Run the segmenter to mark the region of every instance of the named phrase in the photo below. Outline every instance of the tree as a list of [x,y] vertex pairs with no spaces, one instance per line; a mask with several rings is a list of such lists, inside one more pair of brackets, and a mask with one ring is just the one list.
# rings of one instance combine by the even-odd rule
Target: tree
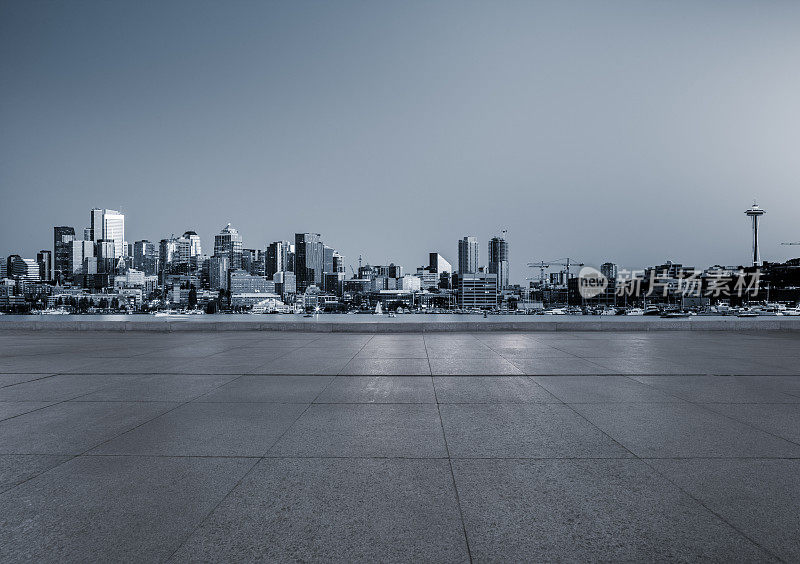
[[100,308],[105,309],[107,309],[109,305],[108,299],[104,297],[100,301]]
[[115,310],[119,309],[119,301],[117,297],[114,297],[111,302],[111,308]]
[[191,309],[195,309],[198,302],[196,289],[194,285],[192,285],[189,292],[188,299],[188,304]]

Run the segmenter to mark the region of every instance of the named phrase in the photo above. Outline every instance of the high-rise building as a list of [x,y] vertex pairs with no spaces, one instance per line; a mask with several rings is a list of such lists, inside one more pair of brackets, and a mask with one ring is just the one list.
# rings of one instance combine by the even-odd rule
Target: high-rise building
[[172,265],[178,258],[178,253],[176,240],[173,236],[169,238],[160,240],[159,245],[159,270],[162,272],[170,272]]
[[333,273],[333,256],[336,250],[331,247],[323,244],[323,273]]
[[216,255],[209,258],[208,264],[209,274],[209,285],[211,290],[228,289],[228,273],[230,260],[228,256],[224,255],[218,256]]
[[96,256],[97,257],[98,273],[103,274],[113,274],[116,270],[117,259],[119,258],[116,254],[116,249],[117,247],[114,240],[99,239],[95,244]]
[[266,276],[270,278],[274,276],[278,272],[283,272],[289,270],[288,265],[288,255],[290,245],[288,241],[275,241],[268,246],[266,252]]
[[70,261],[71,271],[69,274],[70,277],[82,274],[87,274],[84,267],[86,259],[91,258],[95,256],[95,250],[94,243],[90,240],[73,240],[71,247],[72,252]]
[[297,233],[295,236],[295,270],[297,285],[297,291],[301,293],[311,284],[315,284],[321,287],[323,269],[324,253],[324,246],[321,240],[321,235],[316,233]]
[[48,281],[52,280],[52,268],[51,259],[52,253],[48,250],[41,250],[37,255],[36,261],[39,267],[39,278],[44,281]]
[[72,257],[72,243],[75,239],[75,228],[67,226],[54,226],[54,233],[53,260],[53,271],[54,279],[60,282],[66,278],[71,277],[73,270],[71,261]]
[[90,221],[91,240],[96,243],[101,240],[112,241],[114,248],[114,253],[115,257],[120,258],[125,256],[126,250],[124,227],[124,215],[115,210],[103,209],[96,208],[91,210]]
[[488,271],[493,274],[497,274],[498,278],[498,287],[501,290],[509,286],[509,271],[508,248],[508,242],[502,237],[494,237],[489,241],[488,250]]
[[459,274],[477,273],[478,269],[478,241],[476,237],[470,236],[466,236],[458,241],[458,258]]
[[241,269],[247,272],[252,275],[254,274],[256,259],[257,261],[257,254],[255,249],[242,249],[242,262]]
[[429,254],[429,266],[428,270],[433,273],[440,275],[444,273],[448,274],[452,274],[452,264],[439,254],[433,252]]
[[345,257],[338,252],[339,251],[334,251],[332,259],[333,265],[333,273],[345,273],[346,271],[345,265],[344,263]]
[[227,256],[229,259],[229,269],[240,269],[242,262],[242,238],[238,231],[228,223],[226,227],[221,230],[220,234],[215,236],[214,253],[215,256]]
[[155,244],[147,240],[140,240],[133,243],[133,262],[134,268],[143,272],[147,276],[152,276],[157,274],[158,264],[156,248]]
[[458,277],[458,299],[460,307],[466,309],[492,309],[497,307],[499,291],[498,286],[498,279],[496,274],[483,272],[476,273],[460,274]]
[[603,275],[610,281],[616,281],[618,274],[618,268],[616,264],[610,262],[606,262],[601,265],[600,270]]
[[190,258],[197,256],[202,254],[201,242],[198,234],[194,231],[186,231],[182,238],[189,241],[189,247],[188,254]]
[[35,260],[21,257],[20,255],[10,255],[7,260],[7,275],[8,277],[26,281],[34,282],[39,280],[39,266]]

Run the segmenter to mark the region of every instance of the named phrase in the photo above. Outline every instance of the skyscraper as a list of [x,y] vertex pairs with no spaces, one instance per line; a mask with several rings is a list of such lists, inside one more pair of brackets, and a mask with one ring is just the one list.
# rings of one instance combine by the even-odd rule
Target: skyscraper
[[145,240],[140,240],[133,243],[133,262],[134,268],[143,272],[147,276],[154,276],[157,272],[157,256],[155,243]]
[[70,277],[75,275],[86,274],[85,264],[86,260],[95,257],[94,243],[90,240],[74,240],[71,244],[71,257],[70,262],[71,268]]
[[616,264],[610,262],[606,262],[601,265],[600,270],[603,275],[611,282],[616,281],[618,274],[618,268]]
[[476,237],[471,236],[467,236],[458,241],[458,257],[459,273],[463,274],[470,273],[476,273],[478,270],[478,242]]
[[54,226],[54,233],[53,260],[53,269],[54,279],[61,282],[64,278],[71,277],[73,270],[71,262],[72,254],[72,243],[75,239],[75,228],[67,226]]
[[444,273],[448,274],[452,274],[452,266],[450,262],[445,259],[438,253],[431,252],[429,255],[429,270],[432,272],[440,275]]
[[194,231],[187,231],[183,234],[183,238],[189,240],[189,247],[188,254],[190,258],[197,256],[202,254],[201,243],[199,235]]
[[283,272],[289,270],[288,259],[289,249],[290,245],[288,241],[275,241],[268,246],[266,252],[266,275],[270,280],[278,272]]
[[323,269],[324,255],[324,246],[321,240],[321,235],[316,233],[297,233],[295,236],[295,269],[297,288],[297,292],[302,292],[311,284],[321,285]]
[[52,268],[51,259],[52,253],[48,250],[41,250],[37,255],[36,261],[39,266],[39,276],[42,281],[48,281],[52,280]]
[[220,234],[215,236],[214,251],[214,256],[229,256],[229,269],[240,269],[242,262],[242,238],[238,231],[228,223],[226,227],[221,230]]
[[497,282],[499,291],[506,288],[509,284],[508,242],[502,237],[494,237],[489,241],[488,250],[488,271],[493,274],[497,274]]
[[94,208],[90,211],[90,224],[91,240],[96,243],[101,240],[113,241],[114,254],[117,259],[125,256],[127,250],[125,245],[124,222],[124,215],[115,210]]

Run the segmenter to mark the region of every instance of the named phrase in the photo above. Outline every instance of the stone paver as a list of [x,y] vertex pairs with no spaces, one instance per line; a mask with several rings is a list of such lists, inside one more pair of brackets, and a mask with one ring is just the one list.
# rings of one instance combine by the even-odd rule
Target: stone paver
[[130,333],[95,333],[0,331],[0,562],[261,560],[278,561],[532,561],[799,560],[800,448],[800,332],[683,332],[413,333],[399,334],[258,332]]

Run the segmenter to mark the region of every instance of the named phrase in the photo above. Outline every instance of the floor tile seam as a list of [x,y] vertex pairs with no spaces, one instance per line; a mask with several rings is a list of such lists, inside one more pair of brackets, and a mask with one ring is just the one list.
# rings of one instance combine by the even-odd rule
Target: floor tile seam
[[[41,377],[23,381],[21,382],[16,382],[11,384],[7,384],[0,386],[0,390],[9,387],[25,383],[43,380],[58,375],[58,373],[54,373],[50,374],[45,374],[41,375]],[[2,373],[1,375],[14,375],[12,374]],[[24,373],[18,373],[21,374],[26,374]]]
[[462,527],[462,531],[469,561],[472,564],[473,558],[469,540],[464,512],[461,503],[457,483],[454,472],[451,455],[448,443],[441,413],[434,378],[431,374],[431,381],[434,392],[434,398],[436,402],[437,413],[440,421],[440,426],[449,468],[453,488],[456,502]]
[[[54,455],[57,456],[65,456],[69,458],[39,473],[34,475],[6,490],[4,490],[4,493],[12,490],[24,484],[65,464],[78,457],[83,453],[75,454],[68,453],[70,454],[66,454]],[[66,403],[75,398],[72,398],[62,400],[22,414],[2,420],[4,421],[16,417],[33,413],[40,410],[49,408],[59,404]],[[98,390],[93,390],[91,391],[74,397],[83,397],[92,393]]]
[[[423,340],[429,372],[432,379],[432,385],[433,383],[433,373],[431,361],[430,356],[427,345],[427,340],[424,331],[422,335]],[[438,402],[436,398],[435,384],[434,387],[434,399]]]
[[519,376],[527,376],[527,374],[516,364],[510,361],[502,354],[497,351],[489,345],[485,343],[482,343],[491,351],[513,367],[520,372]]
[[364,343],[353,355],[337,372],[334,377],[338,377],[350,364],[366,347],[374,338],[375,336],[373,333]]
[[[173,402],[177,404],[170,409],[157,414],[134,426],[105,440],[98,443],[75,456],[81,456],[88,453],[93,450],[141,427],[163,416],[191,403],[196,399],[206,394],[214,391],[242,377],[241,375],[219,384],[207,392],[199,394],[187,400],[183,401]],[[174,403],[172,402],[159,402],[162,403]]]
[[[778,435],[754,423],[745,421],[736,417],[733,415],[721,412],[711,408],[708,404],[703,404],[695,402],[687,402],[697,406],[705,410],[721,416],[766,434],[778,440],[787,442],[793,445],[800,447],[800,442]],[[788,403],[786,404],[777,404],[780,405],[796,405],[793,403]],[[730,404],[734,406],[738,404]]]
[[582,419],[614,443],[635,458],[639,460],[639,456],[634,452],[596,424],[583,414],[578,411],[571,405],[562,401],[562,404],[581,419]]
[[[203,518],[198,520],[195,526],[186,535],[171,554],[166,558],[166,562],[172,560],[175,555],[192,536],[206,521],[228,498],[251,473],[268,454],[273,447],[279,442],[310,408],[312,404],[308,403],[305,408],[267,448],[262,455],[256,458],[248,469],[240,478]],[[313,399],[316,399],[330,384],[336,378],[333,375],[321,392]]]
[[90,453],[78,454],[60,453],[0,452],[0,457],[41,457],[98,458],[187,458],[210,459],[291,459],[305,460],[309,459],[362,460],[378,459],[383,460],[425,460],[486,461],[635,461],[742,461],[746,462],[793,461],[800,461],[800,456],[649,456],[632,457],[628,456],[453,456],[449,458],[445,456],[371,455],[301,455],[279,454],[256,455],[234,454],[169,454],[147,453]]
[[[45,409],[58,405],[71,402],[79,398],[88,396],[112,384],[109,383],[101,388],[66,398],[61,400],[51,401],[45,400],[42,402],[48,404],[29,411],[5,418],[0,421],[6,421]],[[28,402],[36,402],[42,400],[25,400],[21,403]],[[11,404],[15,402],[7,402]],[[1,402],[6,400],[0,400]]]
[[[779,436],[771,432],[761,428],[753,424],[738,419],[730,415],[711,409],[708,404],[683,398],[679,398],[685,403],[700,408],[700,409],[720,416],[743,425],[757,431],[762,432],[780,441],[784,441],[795,446],[800,446],[800,443]],[[652,388],[660,392],[670,395],[674,395],[660,388],[654,384],[646,382],[641,382],[631,377],[632,381],[640,383]],[[787,402],[786,405],[791,405],[795,402]]]
[[651,458],[639,459],[650,468],[652,472],[662,477],[663,479],[703,508],[721,522],[725,524],[738,534],[763,551],[780,562],[786,561],[776,554],[744,532],[730,521],[713,509],[699,498],[677,483],[664,473],[660,472],[657,467],[652,464],[655,459]]
[[[254,368],[246,374],[252,374],[257,371],[267,366],[271,363],[284,357],[299,349],[303,348],[307,343],[302,344],[290,349],[274,358],[268,360]],[[323,337],[319,336],[315,338],[310,340],[308,343],[315,342]]]

